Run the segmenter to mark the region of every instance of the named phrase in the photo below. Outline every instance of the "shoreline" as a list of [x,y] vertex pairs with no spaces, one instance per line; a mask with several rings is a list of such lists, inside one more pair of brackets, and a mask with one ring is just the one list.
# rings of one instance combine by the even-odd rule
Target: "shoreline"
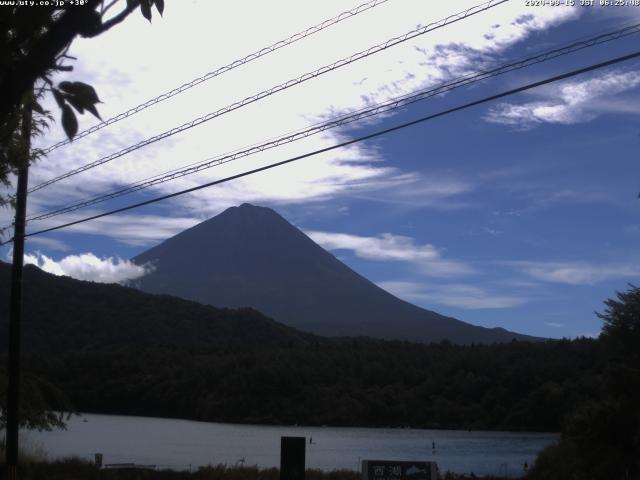
[[148,415],[119,413],[89,412],[75,412],[70,414],[72,417],[90,415],[109,417],[126,417],[142,419],[157,419],[171,421],[175,421],[192,422],[200,424],[207,424],[244,427],[287,428],[349,429],[386,430],[402,431],[403,430],[426,431],[454,432],[477,433],[492,433],[521,434],[560,435],[561,432],[557,432],[541,430],[518,430],[496,429],[478,429],[456,428],[400,426],[381,426],[355,425],[336,425],[324,424],[320,425],[312,424],[286,424],[272,423],[234,422],[202,420],[184,417],[164,417]]

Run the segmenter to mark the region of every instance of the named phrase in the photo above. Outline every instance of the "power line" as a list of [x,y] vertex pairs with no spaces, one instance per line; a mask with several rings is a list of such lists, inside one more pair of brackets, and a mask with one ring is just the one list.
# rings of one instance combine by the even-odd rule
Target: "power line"
[[30,188],[29,194],[65,179],[116,159],[150,144],[197,126],[213,119],[284,90],[367,57],[391,47],[432,31],[482,12],[506,2],[510,0],[489,0],[489,1],[472,7],[462,12],[448,16],[444,19],[417,28],[400,36],[388,40],[382,43],[364,50],[308,73],[263,91],[211,113],[205,115],[144,140],[138,143],[83,166],[70,171]]
[[[371,0],[352,9],[341,13],[334,17],[326,20],[301,32],[295,34],[285,39],[268,46],[207,73],[202,76],[185,83],[168,92],[161,94],[81,132],[74,136],[75,141],[101,129],[131,116],[147,108],[170,98],[220,75],[278,50],[321,31],[346,19],[350,18],[384,3],[389,0]],[[70,139],[65,139],[42,150],[45,155],[60,147],[71,143]]]
[[[184,190],[127,206],[60,225],[25,234],[25,238],[58,230],[97,219],[148,205],[237,179],[333,150],[374,138],[412,126],[449,114],[538,87],[612,65],[640,57],[640,50],[633,53],[552,77],[490,96],[414,120],[347,141],[264,166]],[[0,244],[1,245],[11,242],[13,238]]]
[[128,185],[122,188],[95,196],[89,199],[42,213],[33,215],[28,219],[29,221],[42,220],[77,210],[189,175],[257,153],[305,138],[318,133],[366,118],[395,110],[440,94],[490,78],[566,55],[640,32],[640,24],[635,24],[611,32],[597,35],[590,38],[520,59],[492,69],[469,74],[438,86],[393,99],[353,113],[263,142],[193,164],[166,172]]

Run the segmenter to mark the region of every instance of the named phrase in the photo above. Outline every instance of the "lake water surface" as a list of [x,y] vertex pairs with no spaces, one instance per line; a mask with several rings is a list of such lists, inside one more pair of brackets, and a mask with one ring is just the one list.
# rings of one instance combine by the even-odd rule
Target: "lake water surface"
[[[105,463],[131,462],[175,469],[187,469],[205,465],[222,463],[232,465],[244,458],[244,465],[256,465],[260,467],[279,467],[281,436],[303,436],[307,438],[306,467],[325,470],[342,469],[358,470],[361,459],[426,460],[436,461],[442,471],[449,470],[460,473],[499,474],[515,477],[522,474],[524,461],[530,465],[539,451],[557,439],[556,434],[406,429],[385,429],[334,427],[294,427],[227,424],[156,418],[86,414],[71,418],[66,431],[22,433],[23,438],[32,446],[44,448],[50,457],[76,456],[92,460],[94,453],[103,453]],[[436,443],[436,450],[432,452],[432,442]]]

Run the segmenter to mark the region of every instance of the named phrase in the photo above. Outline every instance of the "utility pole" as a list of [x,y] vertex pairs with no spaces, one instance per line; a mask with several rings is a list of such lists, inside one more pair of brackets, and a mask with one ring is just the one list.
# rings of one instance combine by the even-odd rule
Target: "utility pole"
[[17,480],[18,450],[19,441],[18,437],[19,423],[20,363],[22,296],[25,226],[31,132],[32,126],[32,97],[23,105],[21,132],[23,144],[23,155],[18,170],[13,245],[13,256],[10,301],[8,365],[7,411],[6,444],[7,479],[12,480]]

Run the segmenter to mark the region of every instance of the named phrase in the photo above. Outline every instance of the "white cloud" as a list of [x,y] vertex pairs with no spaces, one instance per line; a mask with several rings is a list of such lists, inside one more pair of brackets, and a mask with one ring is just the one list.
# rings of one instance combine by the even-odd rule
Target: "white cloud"
[[477,309],[498,309],[511,308],[526,303],[529,299],[523,296],[496,293],[474,285],[460,284],[443,284],[433,285],[428,283],[400,281],[377,282],[380,287],[405,300],[425,305],[434,304],[472,310]]
[[492,227],[486,226],[482,228],[482,232],[489,235],[494,236],[498,236],[504,233],[505,232]]
[[509,263],[531,277],[542,281],[575,285],[590,285],[612,279],[625,278],[636,278],[640,276],[640,265],[606,264],[597,265],[584,262],[536,262],[525,261],[521,262],[511,262]]
[[450,210],[462,208],[468,208],[472,205],[459,197],[474,190],[474,185],[467,181],[449,176],[435,175],[431,174],[427,175],[415,173],[405,173],[392,178],[386,178],[378,183],[370,182],[359,191],[352,194],[353,197],[370,201],[417,208],[431,208],[441,210]]
[[121,283],[141,277],[150,272],[150,267],[137,265],[129,261],[111,257],[100,258],[91,253],[86,253],[78,255],[69,255],[57,261],[39,252],[24,255],[24,264],[32,264],[49,273],[60,276],[68,276],[79,280],[92,281],[100,283]]
[[630,108],[628,102],[613,102],[609,98],[621,93],[635,89],[640,83],[640,71],[631,71],[627,72],[616,70],[587,80],[568,82],[558,88],[545,90],[548,99],[521,104],[502,103],[490,109],[488,114],[483,118],[489,122],[514,126],[526,129],[542,123],[572,124],[588,122],[600,115],[609,112],[633,113],[640,114],[640,108]]
[[449,277],[470,275],[477,273],[473,267],[463,262],[455,260],[447,260],[439,259],[434,261],[424,262],[419,265],[419,271],[422,275],[438,277]]
[[549,322],[545,322],[546,325],[549,326],[553,328],[564,328],[566,325],[563,323]]
[[[81,233],[91,235],[98,235],[111,237],[122,243],[135,246],[147,246],[155,244],[199,223],[204,219],[174,216],[118,214],[100,218],[63,229],[59,232],[66,234]],[[29,224],[30,231],[54,227],[63,223],[78,220],[97,213],[95,210],[86,212],[78,212],[35,222]],[[41,236],[28,237],[30,242]]]
[[317,243],[329,250],[352,250],[358,257],[375,260],[408,261],[412,262],[428,260],[434,260],[440,256],[436,248],[431,244],[416,245],[412,238],[388,233],[384,233],[376,237],[366,237],[340,233],[313,231],[304,232]]
[[361,236],[342,233],[314,231],[304,231],[310,238],[323,247],[329,250],[351,250],[357,257],[378,261],[388,261],[407,262],[417,266],[422,274],[429,276],[445,277],[470,274],[474,272],[472,268],[462,262],[443,259],[440,251],[434,246],[430,244],[417,244],[413,238],[389,233],[383,233],[375,237]]
[[[43,190],[31,197],[47,208],[111,188],[308,126],[321,118],[350,111],[480,68],[511,46],[535,33],[576,17],[580,9],[543,9],[533,12],[513,1],[376,55],[256,103]],[[73,54],[79,57],[74,73],[66,77],[93,83],[104,103],[99,106],[104,119],[162,92],[279,39],[358,4],[329,0],[304,4],[295,1],[252,5],[254,12],[248,19],[244,5],[228,2],[222,10],[211,2],[177,4],[161,19],[154,20],[152,28],[138,14],[99,38],[73,42]],[[400,5],[392,1],[260,60],[226,74],[57,151],[31,169],[33,185],[167,129],[397,35],[415,28],[416,22],[430,23],[477,3],[470,0],[459,2],[410,2]],[[415,175],[386,165],[375,147],[363,143],[177,199],[175,203],[196,216],[208,216],[229,205],[244,202],[295,203],[330,199],[347,195],[365,195],[383,201],[451,208],[465,206],[454,198],[470,189],[468,185],[455,179],[425,189],[407,188],[395,194],[388,193],[404,175]],[[328,133],[153,188],[156,194],[173,192],[339,142],[342,136],[335,132]],[[44,145],[64,136],[56,124]],[[239,34],[236,26],[240,24],[253,35]],[[186,52],[167,59],[166,52]],[[94,121],[83,117],[82,128]],[[217,19],[215,28],[211,28],[211,18]],[[194,48],[205,44],[217,47]]]

